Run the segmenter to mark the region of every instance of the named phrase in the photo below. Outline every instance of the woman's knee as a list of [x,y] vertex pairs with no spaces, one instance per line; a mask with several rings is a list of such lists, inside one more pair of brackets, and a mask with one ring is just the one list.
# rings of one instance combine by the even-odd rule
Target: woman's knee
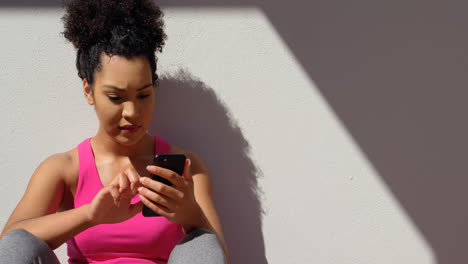
[[18,229],[14,229],[8,232],[4,235],[0,241],[17,244],[17,243],[22,244],[23,242],[27,242],[34,239],[34,235],[33,235],[24,229],[20,228]]
[[191,263],[196,263],[219,264],[226,263],[223,250],[215,234],[206,229],[198,228],[186,235],[176,246],[171,253],[168,264]]
[[52,249],[42,240],[24,229],[14,229],[5,234],[0,241],[0,263],[59,263],[57,258]]

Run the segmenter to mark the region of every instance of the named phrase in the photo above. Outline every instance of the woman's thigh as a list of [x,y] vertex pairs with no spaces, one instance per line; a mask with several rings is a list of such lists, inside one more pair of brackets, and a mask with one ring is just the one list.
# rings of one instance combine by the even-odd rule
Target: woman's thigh
[[15,229],[5,234],[0,241],[0,263],[23,264],[50,264],[60,264],[59,260],[50,247],[42,240],[27,231],[23,229]]
[[205,229],[196,229],[191,232],[178,243],[171,253],[167,264],[184,264],[188,263],[195,264],[222,264],[226,263],[223,250],[215,234]]

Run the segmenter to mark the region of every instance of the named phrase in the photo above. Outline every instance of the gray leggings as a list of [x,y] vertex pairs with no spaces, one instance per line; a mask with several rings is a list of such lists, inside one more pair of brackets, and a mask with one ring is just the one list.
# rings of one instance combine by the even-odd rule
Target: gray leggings
[[[0,263],[19,264],[60,264],[60,263],[53,251],[45,242],[27,231],[23,229],[16,229],[7,233],[0,241]],[[167,264],[179,264],[188,263],[199,264],[203,263],[210,264],[226,263],[222,249],[215,235],[206,229],[196,229],[183,238],[176,246],[171,253]]]

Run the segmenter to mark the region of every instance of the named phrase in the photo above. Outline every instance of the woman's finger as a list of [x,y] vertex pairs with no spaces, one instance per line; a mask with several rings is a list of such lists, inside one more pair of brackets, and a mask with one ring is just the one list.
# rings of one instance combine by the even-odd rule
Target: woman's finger
[[132,167],[129,167],[125,172],[125,173],[127,176],[130,183],[130,186],[131,190],[136,192],[137,188],[141,185],[139,181],[140,176],[136,169]]
[[171,213],[168,209],[161,205],[156,205],[158,204],[153,203],[142,195],[139,195],[141,202],[153,211],[160,215],[165,217],[168,218],[173,217],[173,213]]
[[184,170],[183,171],[182,178],[186,180],[191,182],[193,181],[191,172],[190,167],[191,169],[191,161],[190,159],[186,159],[185,162]]
[[108,190],[112,197],[114,201],[114,204],[119,207],[120,205],[120,193],[118,188],[114,185],[110,185],[108,188]]
[[173,208],[174,203],[169,200],[169,198],[165,197],[165,196],[150,190],[144,187],[139,187],[138,189],[139,193],[152,202],[168,208],[168,209]]
[[130,187],[130,185],[126,175],[123,173],[121,173],[118,175],[119,179],[119,192],[122,193],[126,192]]
[[172,170],[157,166],[152,165],[148,165],[146,168],[150,173],[154,174],[166,179],[171,182],[174,186],[178,187],[182,185],[183,184],[183,180],[181,176]]
[[182,199],[183,197],[183,193],[175,188],[160,182],[147,177],[141,177],[140,180],[141,184],[147,188],[163,195],[171,199],[177,200],[178,199]]

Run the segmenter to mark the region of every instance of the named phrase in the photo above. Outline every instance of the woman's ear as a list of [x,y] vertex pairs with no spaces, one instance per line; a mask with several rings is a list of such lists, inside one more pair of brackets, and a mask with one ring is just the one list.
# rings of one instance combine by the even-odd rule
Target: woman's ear
[[89,105],[94,105],[94,102],[93,91],[92,91],[90,86],[86,79],[84,77],[83,82],[83,84],[84,94]]

